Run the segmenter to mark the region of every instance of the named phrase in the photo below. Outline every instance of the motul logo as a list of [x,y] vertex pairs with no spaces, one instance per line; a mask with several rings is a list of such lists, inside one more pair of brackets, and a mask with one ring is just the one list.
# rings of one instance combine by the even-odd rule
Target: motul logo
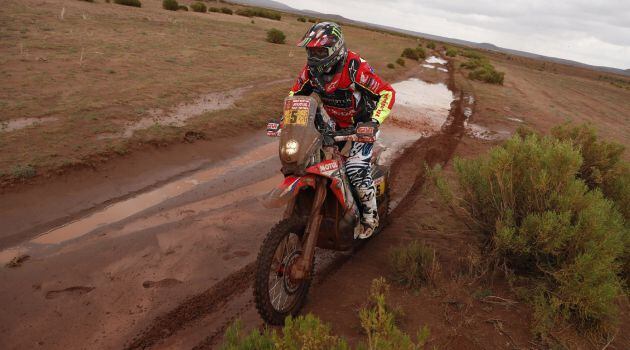
[[357,134],[373,134],[374,130],[373,127],[358,127],[356,131]]
[[335,170],[339,169],[338,168],[338,166],[336,162],[329,162],[331,163],[327,163],[319,165],[319,169],[321,173]]

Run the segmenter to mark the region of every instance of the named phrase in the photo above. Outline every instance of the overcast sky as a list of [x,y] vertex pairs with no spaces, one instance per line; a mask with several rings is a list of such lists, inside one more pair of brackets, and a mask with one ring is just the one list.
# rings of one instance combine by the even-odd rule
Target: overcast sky
[[503,47],[574,60],[590,64],[630,69],[630,0],[475,0],[341,0],[278,0],[297,9],[307,9],[327,13],[334,13],[352,19],[476,42],[487,42]]

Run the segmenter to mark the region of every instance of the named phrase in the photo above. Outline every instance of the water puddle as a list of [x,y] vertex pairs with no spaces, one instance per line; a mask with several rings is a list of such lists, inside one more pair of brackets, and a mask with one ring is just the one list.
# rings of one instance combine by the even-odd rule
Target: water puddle
[[506,140],[511,136],[510,132],[506,131],[499,131],[491,130],[483,126],[471,123],[465,123],[466,134],[471,137],[486,141],[491,141]]
[[399,124],[417,131],[426,136],[439,131],[449,115],[450,107],[451,103],[454,99],[453,94],[444,83],[431,84],[415,78],[396,83],[392,85],[396,91],[396,101],[392,113],[392,119]]
[[444,59],[436,57],[437,56],[432,56],[428,58],[424,61],[430,64],[435,64],[446,65],[448,61]]
[[22,129],[27,127],[39,125],[46,123],[53,122],[59,119],[56,117],[52,117],[34,118],[31,117],[27,118],[22,118],[14,119],[6,121],[0,121],[0,132],[9,132]]

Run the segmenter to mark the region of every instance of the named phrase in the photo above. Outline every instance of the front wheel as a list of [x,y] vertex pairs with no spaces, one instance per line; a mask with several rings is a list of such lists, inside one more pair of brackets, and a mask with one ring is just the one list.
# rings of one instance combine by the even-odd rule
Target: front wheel
[[289,272],[293,263],[303,254],[302,249],[306,226],[304,222],[295,218],[289,218],[280,222],[272,228],[263,242],[257,257],[254,286],[254,296],[258,312],[265,322],[274,325],[282,325],[287,315],[295,316],[303,305],[311,283],[313,267],[304,279],[296,280],[292,279]]

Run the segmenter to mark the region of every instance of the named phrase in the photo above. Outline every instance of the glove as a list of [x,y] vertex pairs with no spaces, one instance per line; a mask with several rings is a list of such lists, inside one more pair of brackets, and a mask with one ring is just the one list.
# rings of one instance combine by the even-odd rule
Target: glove
[[281,133],[281,126],[282,126],[280,122],[276,120],[272,120],[268,122],[267,127],[267,136],[272,137],[279,137]]
[[358,138],[357,142],[374,143],[376,140],[377,133],[378,131],[379,123],[374,120],[370,122],[363,122],[357,123],[356,132],[357,138]]

